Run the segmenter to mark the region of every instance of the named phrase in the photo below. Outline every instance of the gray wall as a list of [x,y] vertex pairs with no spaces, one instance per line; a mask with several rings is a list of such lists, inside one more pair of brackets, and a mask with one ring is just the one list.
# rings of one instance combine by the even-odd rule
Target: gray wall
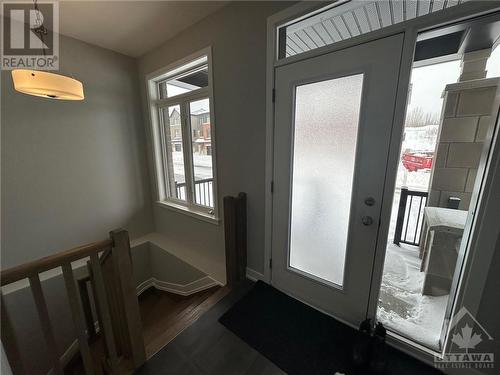
[[153,277],[160,281],[175,284],[183,285],[191,283],[207,276],[206,274],[195,268],[163,249],[152,243],[146,242],[132,248],[131,254],[134,267],[134,274],[136,285],[137,286]]
[[[47,374],[51,367],[51,362],[44,338],[30,287],[25,287],[4,295],[5,306],[16,336],[16,340],[19,346],[22,361],[27,373],[31,375]],[[60,356],[67,350],[76,337],[63,278],[60,274],[42,282],[45,299],[56,343],[56,351]],[[86,274],[85,266],[74,269],[75,279]]]
[[[266,18],[291,4],[286,2],[259,2],[247,3],[235,2],[203,20],[139,59],[139,76],[145,108],[145,126],[149,129],[150,125],[145,103],[145,75],[152,72],[208,46],[212,46],[213,60],[216,148],[219,190],[219,207],[222,211],[222,197],[243,191],[248,194],[248,266],[259,272],[264,271],[264,220],[265,198],[265,126],[266,40]],[[154,207],[156,231],[167,235],[171,245],[179,251],[196,249],[209,267],[198,267],[210,272],[210,263],[225,262],[223,226],[209,223],[160,207]],[[221,282],[226,279],[214,267],[211,275]]]
[[152,275],[151,270],[150,243],[146,242],[131,248],[131,254],[133,266],[135,285],[138,286],[145,281],[150,279]]
[[2,268],[13,266],[45,255],[89,242],[106,238],[110,230],[120,227],[130,230],[131,239],[153,230],[149,179],[147,169],[145,144],[135,59],[62,36],[60,42],[60,71],[83,81],[86,97],[83,102],[57,101],[25,95],[14,91],[10,72],[2,71],[1,98],[1,146]]
[[151,262],[150,275],[161,281],[182,285],[188,284],[206,276],[207,275],[159,247],[153,244],[150,244],[150,260]]
[[[132,238],[145,234],[153,230],[150,187],[147,171],[146,152],[135,60],[113,52],[62,36],[60,41],[61,73],[83,80],[86,98],[81,102],[56,101],[24,95],[13,90],[10,72],[2,72],[1,93],[1,171],[2,243],[1,253],[2,269],[81,244],[106,238],[110,230],[119,227],[128,229]],[[49,363],[29,287],[6,296],[6,303],[24,353],[31,353],[25,360],[30,374],[46,373]],[[60,353],[67,348],[74,338],[63,279],[59,276],[42,282],[48,304]]]

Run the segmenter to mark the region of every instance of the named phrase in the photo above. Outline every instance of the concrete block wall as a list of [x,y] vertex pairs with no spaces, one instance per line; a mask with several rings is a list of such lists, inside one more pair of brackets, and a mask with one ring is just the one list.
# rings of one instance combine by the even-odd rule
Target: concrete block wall
[[492,50],[490,47],[485,49],[469,52],[463,54],[461,64],[461,74],[459,80],[461,82],[465,81],[485,78],[487,73],[486,68],[488,59],[491,55]]
[[430,185],[429,206],[447,207],[448,197],[457,197],[461,199],[459,209],[468,210],[486,135],[493,122],[491,115],[493,103],[498,84],[498,78],[491,79],[479,79],[447,85],[444,92],[443,114],[441,122]]

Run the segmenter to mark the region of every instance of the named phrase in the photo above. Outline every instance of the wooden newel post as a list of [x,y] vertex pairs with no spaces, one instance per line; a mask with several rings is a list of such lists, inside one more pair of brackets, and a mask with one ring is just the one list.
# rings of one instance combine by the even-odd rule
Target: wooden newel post
[[232,285],[246,278],[247,243],[247,222],[246,193],[239,193],[237,197],[228,196],[224,197],[224,221],[225,239],[226,261],[226,269],[227,285]]
[[223,198],[224,212],[224,222],[225,242],[226,264],[226,279],[227,285],[231,286],[235,283],[236,279],[236,227],[235,217],[236,215],[234,202],[235,198],[231,196],[227,196]]
[[235,201],[236,205],[235,209],[236,215],[236,241],[237,251],[236,255],[237,261],[237,280],[240,281],[246,279],[247,253],[247,198],[246,193],[240,192],[237,197]]
[[128,336],[128,351],[136,369],[145,362],[146,358],[145,348],[142,330],[142,324],[136,291],[135,280],[133,277],[133,267],[128,232],[121,229],[110,232],[110,236],[113,242],[112,257],[115,270],[115,275],[119,282],[121,295],[123,303],[123,310]]

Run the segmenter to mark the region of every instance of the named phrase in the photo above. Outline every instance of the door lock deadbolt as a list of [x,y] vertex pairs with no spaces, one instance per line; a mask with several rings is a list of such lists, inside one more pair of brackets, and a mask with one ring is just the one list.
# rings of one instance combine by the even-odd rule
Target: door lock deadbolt
[[364,202],[368,206],[373,206],[375,203],[375,199],[372,197],[367,197]]

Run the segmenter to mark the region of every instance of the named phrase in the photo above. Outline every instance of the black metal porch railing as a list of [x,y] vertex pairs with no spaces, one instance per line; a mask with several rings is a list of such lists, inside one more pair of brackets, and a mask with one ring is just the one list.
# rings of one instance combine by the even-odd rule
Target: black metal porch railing
[[[196,204],[214,208],[213,195],[213,178],[206,179],[196,180],[194,185],[195,193],[195,200]],[[186,182],[180,183],[176,183],[176,189],[177,197],[181,199],[185,199],[186,189]]]
[[420,236],[423,223],[424,207],[426,206],[428,197],[428,192],[410,190],[404,186],[401,191],[394,238],[393,243],[397,245],[401,243],[417,246],[420,244]]

